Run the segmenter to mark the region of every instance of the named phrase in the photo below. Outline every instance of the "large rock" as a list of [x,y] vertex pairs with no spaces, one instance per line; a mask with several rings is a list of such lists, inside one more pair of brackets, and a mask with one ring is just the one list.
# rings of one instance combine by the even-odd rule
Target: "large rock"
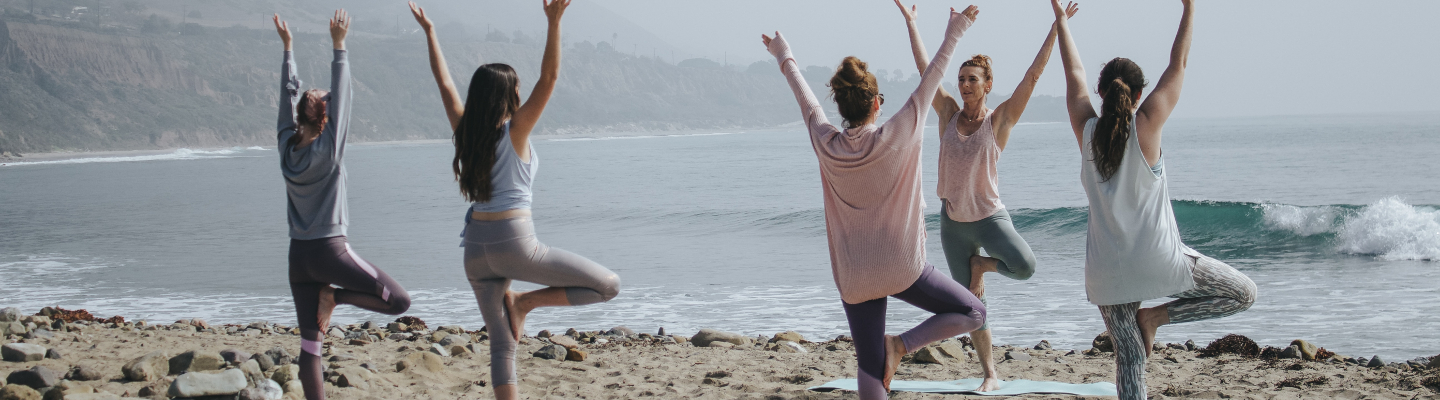
[[41,400],[41,396],[39,392],[27,386],[9,384],[0,389],[0,400]]
[[253,387],[249,387],[241,391],[239,395],[239,400],[281,400],[284,395],[282,388],[279,384],[266,378]]
[[47,352],[45,347],[33,344],[23,343],[9,343],[0,348],[0,356],[3,356],[3,361],[16,362],[40,361],[44,359]]
[[168,362],[170,375],[177,375],[189,372],[198,372],[219,370],[225,366],[226,362],[219,353],[199,350],[192,350],[180,354],[170,358]]
[[413,352],[396,363],[397,372],[402,372],[411,370],[418,371],[439,372],[443,370],[445,366],[443,358],[438,355],[428,352]]
[[772,342],[789,341],[799,343],[805,343],[805,338],[800,333],[793,331],[788,331],[784,332],[778,333],[769,341]]
[[259,366],[258,362],[254,360],[245,360],[240,366],[239,368],[246,376],[248,383],[252,386],[268,379],[263,370]]
[[748,338],[743,335],[710,329],[702,329],[689,340],[697,347],[709,347],[710,343],[715,342],[723,342],[730,343],[737,346],[741,346],[748,343]]
[[77,398],[84,394],[92,394],[96,392],[94,388],[89,385],[83,383],[71,381],[61,381],[49,390],[43,396],[44,400],[68,400]]
[[250,353],[237,349],[227,349],[219,352],[220,356],[225,362],[238,365],[253,357]]
[[122,372],[127,379],[134,381],[146,382],[158,379],[167,375],[169,370],[168,356],[162,351],[157,351],[135,358],[122,367]]
[[265,351],[264,354],[270,357],[273,364],[276,365],[281,365],[292,364],[295,358],[283,347],[277,346]]
[[1376,355],[1367,362],[1366,366],[1370,368],[1378,368],[1383,367],[1387,364],[1382,360],[1380,356]]
[[22,385],[37,389],[54,386],[61,381],[63,373],[45,366],[36,366],[26,370],[15,371],[9,374],[6,378],[6,383],[11,384]]
[[428,351],[434,354],[438,355],[442,357],[450,357],[451,355],[447,348],[439,344],[432,344],[428,349]]
[[1292,347],[1296,347],[1304,359],[1314,361],[1317,357],[1318,347],[1304,340],[1294,340],[1291,344]]
[[1438,356],[1431,357],[1428,366],[1429,369],[1440,369],[1440,355],[1436,355]]
[[11,335],[24,335],[28,333],[28,328],[22,323],[18,321],[7,321],[3,322],[0,322],[0,337],[5,337]]
[[94,381],[104,379],[104,374],[99,369],[89,365],[77,365],[67,374],[66,379],[77,381]]
[[1114,347],[1110,332],[1106,331],[1100,334],[1094,339],[1092,341],[1092,347],[1102,352],[1114,352]]
[[585,361],[588,356],[588,353],[582,350],[577,348],[578,349],[567,349],[567,351],[565,359],[568,361]]
[[255,354],[250,357],[250,359],[256,361],[259,365],[262,370],[268,371],[275,367],[275,363],[273,358],[265,354],[261,353],[259,354]]
[[271,375],[271,379],[275,381],[283,387],[286,384],[292,381],[298,381],[299,367],[298,365],[291,364],[287,364],[278,367]]
[[170,387],[168,395],[172,397],[228,396],[237,394],[247,386],[245,374],[237,368],[219,372],[191,372],[180,375]]
[[337,375],[336,381],[336,385],[340,387],[352,387],[360,389],[368,389],[370,386],[368,382],[371,375],[369,371],[363,368],[353,367],[341,368],[335,371]]
[[570,336],[566,335],[559,335],[548,338],[553,343],[564,347],[567,349],[575,349],[579,347],[579,343],[575,339]]
[[[458,345],[462,346],[469,343],[471,341],[471,337],[466,334],[449,334],[437,342],[440,345],[447,348]],[[443,332],[445,331],[437,331],[437,333]]]
[[565,360],[567,355],[568,350],[564,347],[556,344],[552,344],[543,347],[539,350],[533,353],[533,357],[550,360]]
[[13,307],[7,307],[0,310],[0,322],[6,322],[19,321],[22,316],[21,312],[17,308]]
[[930,346],[922,348],[914,353],[913,360],[918,363],[924,363],[948,365],[955,361],[955,359],[944,354],[937,348]]

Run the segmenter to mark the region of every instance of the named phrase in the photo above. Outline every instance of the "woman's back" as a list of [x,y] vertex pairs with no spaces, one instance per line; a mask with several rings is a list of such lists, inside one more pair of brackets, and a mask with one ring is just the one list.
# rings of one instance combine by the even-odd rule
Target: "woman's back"
[[1121,162],[1112,176],[1106,181],[1096,166],[1090,145],[1098,119],[1091,119],[1085,126],[1083,134],[1081,180],[1089,201],[1089,214],[1086,261],[1086,283],[1088,299],[1096,305],[1111,305],[1147,300],[1167,296],[1194,288],[1194,284],[1171,206],[1166,176],[1163,172],[1156,175],[1145,161],[1138,142],[1138,135],[1129,135]]

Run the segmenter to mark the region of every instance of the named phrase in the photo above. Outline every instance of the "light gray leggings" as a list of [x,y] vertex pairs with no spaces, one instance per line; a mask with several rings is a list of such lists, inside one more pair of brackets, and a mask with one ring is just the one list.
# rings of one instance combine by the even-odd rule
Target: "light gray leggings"
[[469,221],[466,227],[464,246],[464,264],[467,277],[474,291],[489,334],[491,356],[491,379],[494,385],[514,384],[518,381],[514,366],[516,345],[504,306],[504,296],[510,285],[512,279],[563,288],[570,305],[586,305],[608,301],[618,294],[620,279],[615,273],[584,257],[540,243],[534,233],[533,221],[528,216],[496,221]]
[[[1196,285],[1194,289],[1171,296],[1178,299],[1165,304],[1168,309],[1171,324],[1226,317],[1248,309],[1256,300],[1257,288],[1254,282],[1233,267],[1211,257],[1200,256],[1192,269],[1192,275]],[[1099,307],[1103,319],[1112,337],[1116,356],[1116,384],[1120,400],[1143,400],[1147,398],[1145,382],[1145,351],[1141,332],[1137,324],[1136,315],[1141,303],[1129,303]]]
[[[974,222],[958,222],[951,220],[942,205],[941,218],[941,240],[947,263],[953,279],[968,289],[971,285],[971,272],[970,258],[984,248],[989,256],[998,260],[996,267],[999,274],[1012,279],[1027,280],[1035,273],[1036,259],[1027,242],[1016,232],[1009,213],[1003,208],[990,216]],[[976,330],[981,331],[988,329],[988,322]],[[980,300],[985,303],[985,297],[981,295]]]

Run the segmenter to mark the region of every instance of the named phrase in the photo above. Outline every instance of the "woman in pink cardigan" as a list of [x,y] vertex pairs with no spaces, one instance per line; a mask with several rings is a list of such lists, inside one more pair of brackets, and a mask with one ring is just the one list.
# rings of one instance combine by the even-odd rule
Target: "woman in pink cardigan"
[[[978,8],[972,5],[962,13],[951,11],[947,32],[938,52],[923,74],[920,86],[909,96],[901,110],[880,126],[874,125],[884,99],[865,63],[854,57],[846,57],[829,83],[846,129],[832,125],[801,74],[784,37],[777,32],[773,38],[762,34],[762,39],[794,91],[820,165],[827,231],[833,274],[849,322],[857,354],[860,399],[884,399],[902,356],[936,341],[970,332],[981,326],[985,318],[984,306],[969,290],[940,273],[926,262],[924,208],[920,168],[923,123],[957,42],[978,14]],[[891,296],[936,314],[900,336],[884,335],[886,300]]]

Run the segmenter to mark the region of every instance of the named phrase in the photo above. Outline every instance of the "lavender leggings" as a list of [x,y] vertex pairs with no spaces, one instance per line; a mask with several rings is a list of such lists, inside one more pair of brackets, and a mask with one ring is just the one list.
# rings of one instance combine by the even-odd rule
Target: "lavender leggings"
[[321,288],[331,285],[339,286],[334,295],[337,304],[348,304],[372,311],[396,316],[409,309],[411,301],[406,290],[383,271],[356,255],[348,244],[345,236],[309,240],[292,240],[289,253],[289,279],[302,338],[302,350],[299,360],[300,370],[299,375],[307,400],[325,400],[320,352],[325,328],[318,325],[317,315]]
[[[935,314],[912,329],[900,335],[905,345],[907,353],[934,342],[973,331],[984,324],[986,313],[984,306],[972,293],[954,280],[936,272],[934,267],[927,263],[918,279],[908,288],[893,297]],[[886,347],[884,341],[887,298],[881,298],[856,304],[843,303],[854,341],[858,366],[857,382],[861,400],[886,399],[887,394],[882,384],[886,357]]]

